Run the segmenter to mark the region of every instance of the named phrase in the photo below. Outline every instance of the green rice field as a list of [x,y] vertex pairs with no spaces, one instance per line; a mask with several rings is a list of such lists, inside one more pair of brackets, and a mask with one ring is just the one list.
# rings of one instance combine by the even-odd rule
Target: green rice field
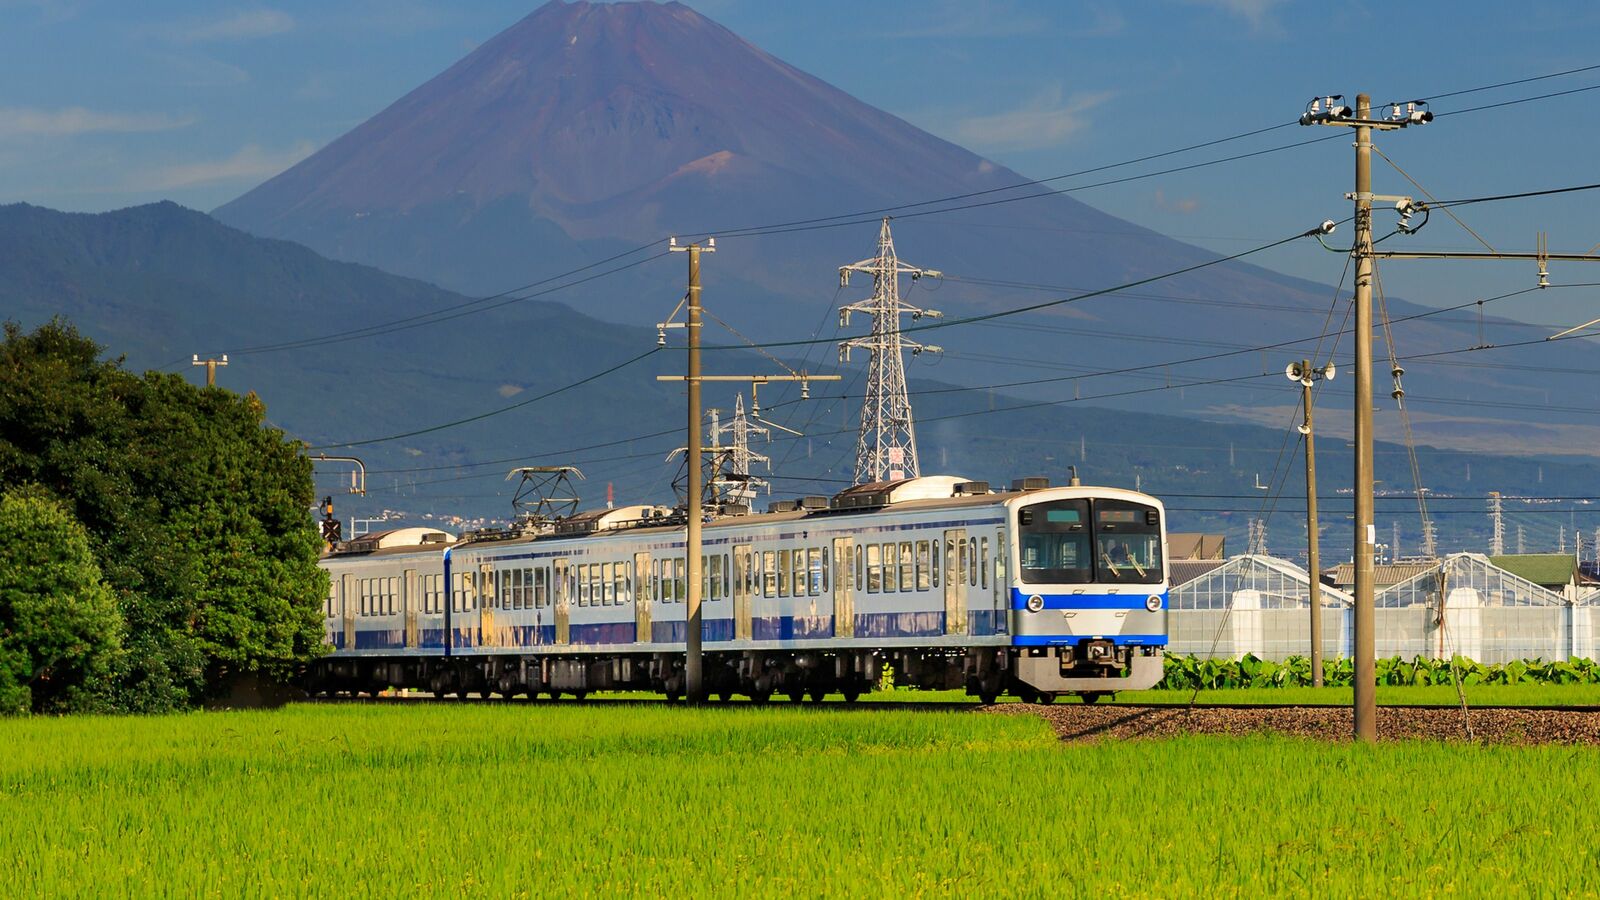
[[1091,888],[1113,895],[1247,894],[1592,894],[1600,890],[1600,847],[1589,824],[1600,783],[1600,750],[1413,743],[1367,747],[1266,737],[1064,744],[1037,717],[974,712],[732,706],[725,708],[399,704],[383,706],[334,705],[154,718],[0,720],[0,858],[8,868],[0,893],[16,896],[579,895],[1078,895]]

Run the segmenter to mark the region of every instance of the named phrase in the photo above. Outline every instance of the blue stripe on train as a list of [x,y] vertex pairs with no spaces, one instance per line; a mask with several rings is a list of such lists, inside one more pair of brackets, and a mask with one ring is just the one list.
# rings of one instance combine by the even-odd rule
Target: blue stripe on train
[[[945,615],[941,610],[885,613],[857,613],[855,638],[939,637],[945,635]],[[773,616],[752,618],[752,639],[760,641],[820,640],[835,637],[833,616]],[[633,645],[638,634],[635,622],[573,623],[570,628],[570,646]],[[500,627],[497,648],[529,648],[555,645],[555,625],[512,625]],[[973,610],[968,613],[968,635],[987,636],[1004,633],[1006,622],[1004,611]],[[395,649],[404,648],[404,631],[357,631],[356,649]],[[669,621],[652,623],[651,640],[657,643],[682,643],[686,636],[686,622]],[[734,641],[733,619],[717,618],[704,620],[703,642],[710,643]],[[442,650],[444,643],[444,628],[422,628],[419,634],[419,650]],[[455,649],[469,649],[482,645],[478,627],[453,629]],[[342,633],[334,633],[334,649],[344,649]]]
[[1138,586],[1133,586],[1130,593],[1049,593],[1025,591],[1015,588],[1011,588],[1011,610],[1026,611],[1028,598],[1036,594],[1044,600],[1044,609],[1114,609],[1141,610],[1147,609],[1146,600],[1153,592],[1162,598],[1162,609],[1168,608],[1169,599],[1167,591],[1139,590]]
[[[1017,635],[1014,639],[1015,646],[1059,646],[1074,645],[1090,636],[1084,635]],[[1168,636],[1164,634],[1126,634],[1122,635],[1108,635],[1104,638],[1120,645],[1143,646],[1147,645],[1160,646],[1168,643]]]

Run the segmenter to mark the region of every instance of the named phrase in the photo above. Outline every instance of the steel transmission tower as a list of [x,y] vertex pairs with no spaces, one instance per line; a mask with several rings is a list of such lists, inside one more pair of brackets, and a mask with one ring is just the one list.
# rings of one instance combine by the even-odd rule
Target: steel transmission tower
[[915,280],[925,275],[940,277],[939,271],[914,267],[897,260],[888,217],[882,219],[877,256],[840,268],[841,287],[847,285],[852,272],[870,273],[874,279],[872,297],[840,308],[840,326],[848,326],[851,313],[867,313],[873,318],[870,335],[840,342],[840,360],[848,360],[851,349],[870,350],[869,370],[861,418],[853,481],[857,484],[917,477],[920,473],[911,408],[906,385],[903,351],[909,348],[914,355],[924,351],[939,352],[939,347],[904,339],[900,331],[900,316],[909,314],[913,319],[942,316],[938,311],[914,307],[900,300],[899,277],[906,274]]
[[1497,492],[1490,492],[1489,508],[1491,516],[1492,530],[1491,555],[1496,556],[1504,555],[1504,541],[1505,537],[1501,494]]
[[722,437],[727,436],[728,469],[719,485],[720,492],[731,502],[745,506],[751,506],[758,489],[770,487],[767,481],[751,476],[751,463],[765,464],[770,472],[770,458],[750,450],[750,437],[755,436],[770,440],[771,429],[752,424],[746,413],[741,393],[736,398],[732,419],[725,424],[719,422],[717,410],[712,410],[711,442],[714,453],[723,450]]

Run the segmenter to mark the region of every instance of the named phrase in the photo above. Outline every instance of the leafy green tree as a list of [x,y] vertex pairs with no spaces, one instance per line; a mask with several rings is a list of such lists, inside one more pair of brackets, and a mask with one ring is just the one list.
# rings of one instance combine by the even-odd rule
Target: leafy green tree
[[232,675],[249,671],[279,676],[320,652],[326,576],[317,566],[319,536],[307,512],[314,501],[310,463],[300,446],[266,423],[260,401],[216,388],[197,388],[176,375],[152,372],[136,377],[64,321],[55,320],[27,333],[8,322],[0,349],[0,485],[39,484],[66,503],[86,529],[107,584],[115,591],[127,627],[124,662],[117,680],[116,704],[132,712],[183,708],[224,687]]
[[0,713],[80,711],[104,707],[120,650],[123,621],[91,551],[88,534],[60,503],[40,492],[13,490],[0,495]]

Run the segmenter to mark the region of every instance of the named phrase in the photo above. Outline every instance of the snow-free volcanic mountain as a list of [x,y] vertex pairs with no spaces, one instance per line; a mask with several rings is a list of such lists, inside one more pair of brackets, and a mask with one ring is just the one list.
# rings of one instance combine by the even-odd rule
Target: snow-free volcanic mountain
[[[739,226],[786,223],[981,192],[956,207],[1043,191],[1038,187],[999,191],[1027,178],[905,122],[783,62],[680,3],[549,3],[486,42],[457,63],[302,162],[216,211],[218,219],[256,234],[299,241],[332,258],[361,262],[470,293],[495,294],[669,235],[722,231],[719,254],[707,268],[708,302],[759,338],[810,336],[838,300],[835,267],[870,255],[877,229],[869,216],[762,236],[737,236]],[[1060,376],[1056,382],[1014,389],[1045,398],[1121,394],[1162,381],[1202,380],[1281,370],[1282,361],[1253,354],[1135,376],[1068,382],[1073,373],[1180,359],[1219,349],[1318,337],[1328,309],[1329,288],[1241,264],[1224,264],[1131,292],[1055,308],[1049,315],[931,333],[948,351],[937,377],[971,383],[1015,382]],[[1184,268],[1216,257],[1059,194],[923,217],[938,205],[902,210],[895,225],[900,255],[912,262],[968,277],[912,299],[957,315],[1025,305],[1051,296],[1013,283],[1057,285],[1057,296]],[[1461,445],[1523,451],[1573,445],[1577,432],[1537,406],[1547,387],[1537,372],[1413,366],[1406,387],[1417,407],[1420,435]],[[649,326],[670,311],[678,275],[659,262],[552,296],[603,319]],[[1295,398],[1279,384],[1232,382],[1223,387],[1161,391],[1106,401],[1147,409],[1284,423]],[[1423,318],[1395,328],[1404,353],[1422,353],[1477,344],[1471,323]],[[1501,417],[1540,422],[1542,431],[1506,429]],[[1459,405],[1491,395],[1502,404],[1485,411]],[[1396,317],[1419,311],[1390,297]],[[1287,346],[1280,355],[1298,359],[1305,347]],[[1576,349],[1541,354],[1546,365]]]

